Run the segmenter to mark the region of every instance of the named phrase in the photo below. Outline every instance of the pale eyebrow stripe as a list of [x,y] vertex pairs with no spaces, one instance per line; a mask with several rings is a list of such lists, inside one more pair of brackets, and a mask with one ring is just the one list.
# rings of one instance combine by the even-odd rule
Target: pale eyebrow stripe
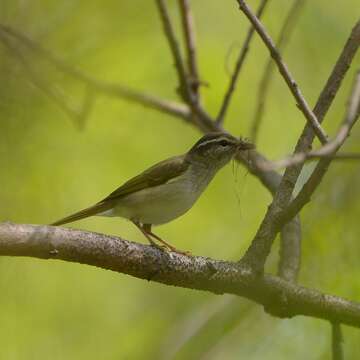
[[232,144],[236,143],[235,142],[228,139],[229,138],[223,137],[219,137],[221,138],[217,138],[209,140],[208,140],[199,144],[198,144],[197,148],[201,147],[214,142],[219,142],[224,140]]

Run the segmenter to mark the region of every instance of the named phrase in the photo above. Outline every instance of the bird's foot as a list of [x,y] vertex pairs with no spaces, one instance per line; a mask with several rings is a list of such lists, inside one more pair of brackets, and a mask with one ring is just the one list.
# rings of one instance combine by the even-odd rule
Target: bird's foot
[[148,238],[149,241],[151,246],[159,250],[164,251],[168,251],[168,247],[164,245],[159,244],[154,241],[150,238]]
[[168,245],[169,250],[172,252],[174,252],[178,254],[186,256],[191,257],[193,256],[191,252],[190,251],[186,251],[180,250],[172,246],[170,246]]
[[157,240],[163,244],[162,246],[166,249],[172,252],[174,252],[183,255],[188,256],[192,256],[191,252],[187,251],[180,250],[170,244],[162,239],[158,236],[155,234],[151,232],[152,233],[147,233],[152,236]]
[[162,251],[173,252],[182,255],[191,257],[192,255],[190,251],[186,251],[180,250],[176,248],[169,244],[163,245],[156,243],[153,240],[150,245]]

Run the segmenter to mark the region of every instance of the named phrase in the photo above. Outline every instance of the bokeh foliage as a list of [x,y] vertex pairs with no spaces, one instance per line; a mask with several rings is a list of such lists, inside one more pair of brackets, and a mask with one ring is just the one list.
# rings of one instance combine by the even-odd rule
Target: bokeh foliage
[[[305,359],[327,359],[330,355],[330,326],[326,322],[307,318],[284,320],[272,318],[260,308],[242,299],[169,287],[82,265],[32,259],[0,258],[0,358],[5,360],[42,359],[217,359]],[[44,224],[96,202],[130,177],[158,160],[186,151],[199,136],[198,131],[177,119],[112,98],[99,96],[83,130],[79,130],[74,122],[29,81],[26,73],[4,47],[0,45],[0,220]],[[0,21],[23,32],[70,63],[101,79],[124,84],[175,100],[176,76],[153,1],[106,1],[2,0],[0,4]],[[334,164],[302,217],[304,238],[301,283],[356,300],[360,300],[359,186],[360,172],[357,163]],[[158,233],[179,247],[201,255],[236,260],[247,247],[270,201],[268,192],[240,166],[229,166],[219,174],[201,199],[187,215],[158,229]],[[310,103],[314,103],[359,13],[358,0],[332,1],[319,0],[307,2],[284,58]],[[193,4],[197,25],[201,77],[211,85],[202,89],[205,104],[211,113],[216,113],[229,79],[226,69],[233,66],[237,51],[248,27],[247,21],[238,10],[235,1],[224,2],[197,0]],[[305,122],[281,78],[276,73],[271,87],[265,120],[259,139],[258,148],[274,159],[290,153]],[[263,45],[256,36],[243,71],[225,125],[232,133],[247,135],[254,108],[257,85],[268,55]],[[80,105],[85,89],[83,85],[60,73],[34,53],[26,52],[26,57],[42,78],[61,88],[74,105]],[[71,225],[78,228],[119,235],[127,239],[144,242],[143,236],[129,223],[118,219],[91,218]],[[342,116],[353,73],[360,64],[358,56],[323,126],[333,134]],[[263,19],[275,37],[290,4],[290,0],[272,0]],[[349,359],[359,356],[360,330],[345,328],[345,350]],[[344,150],[358,150],[359,132],[356,127]],[[275,269],[277,258],[277,244],[269,261],[269,269]],[[169,0],[173,16],[179,25],[176,0]],[[257,1],[248,1],[253,8]]]

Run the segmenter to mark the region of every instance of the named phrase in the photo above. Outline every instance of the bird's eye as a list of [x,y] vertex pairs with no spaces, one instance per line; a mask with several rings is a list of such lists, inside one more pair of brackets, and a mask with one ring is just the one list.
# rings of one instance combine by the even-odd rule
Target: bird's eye
[[225,140],[223,140],[219,142],[220,146],[225,147],[229,146],[228,145],[228,142]]

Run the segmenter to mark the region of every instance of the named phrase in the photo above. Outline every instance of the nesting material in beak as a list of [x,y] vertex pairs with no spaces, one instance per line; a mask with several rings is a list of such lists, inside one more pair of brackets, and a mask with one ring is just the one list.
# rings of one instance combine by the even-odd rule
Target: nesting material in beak
[[239,140],[238,151],[241,151],[255,149],[255,144],[254,144],[248,139],[244,138],[240,138]]

